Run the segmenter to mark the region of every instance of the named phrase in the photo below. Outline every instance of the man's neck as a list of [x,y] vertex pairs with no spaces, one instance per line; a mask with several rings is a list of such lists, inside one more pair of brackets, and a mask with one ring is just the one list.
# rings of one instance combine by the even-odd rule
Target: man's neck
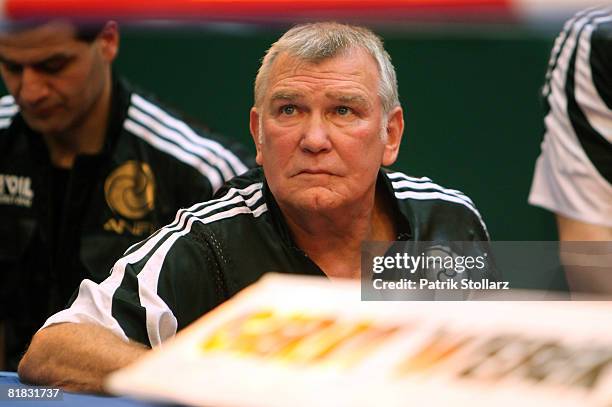
[[392,209],[385,192],[381,188],[377,188],[367,200],[364,199],[358,207],[337,209],[333,212],[313,215],[312,213],[302,214],[283,211],[290,230],[296,243],[325,273],[329,278],[360,278],[361,244],[365,241],[394,241],[397,234],[396,228],[392,218]]
[[85,154],[90,155],[99,153],[103,147],[106,135],[109,114],[111,102],[111,95],[112,89],[110,75],[105,85],[101,95],[91,108],[86,114],[82,121],[73,128],[61,134],[42,134],[50,153],[50,158],[53,165],[60,168],[72,168],[77,155]]

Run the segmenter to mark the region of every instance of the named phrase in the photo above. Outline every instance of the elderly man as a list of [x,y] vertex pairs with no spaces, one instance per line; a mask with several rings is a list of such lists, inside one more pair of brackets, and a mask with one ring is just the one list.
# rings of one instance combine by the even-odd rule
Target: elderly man
[[85,277],[100,282],[107,277],[114,261],[130,247],[170,221],[178,209],[212,198],[215,191],[231,178],[248,168],[233,152],[206,133],[200,133],[149,99],[133,91],[128,84],[112,71],[112,64],[118,52],[119,36],[117,24],[112,22],[90,27],[78,27],[70,23],[50,22],[16,27],[0,35],[0,72],[10,95],[0,99],[0,318],[6,322],[8,368],[14,370],[33,334],[49,316],[65,307],[72,294]]
[[19,373],[25,381],[62,385],[71,389],[100,391],[104,375],[137,359],[150,346],[156,346],[269,271],[350,278],[360,275],[360,246],[363,241],[428,240],[487,240],[486,229],[471,201],[459,192],[441,188],[425,178],[418,179],[380,169],[396,161],[404,126],[394,68],[378,37],[367,29],[332,23],[319,23],[294,27],[269,48],[255,81],[255,105],[250,112],[250,127],[257,149],[257,162],[263,166],[231,181],[215,199],[179,212],[173,223],[128,251],[115,265],[111,276],[99,285],[84,280],[72,307],[51,317],[36,335],[20,366]]

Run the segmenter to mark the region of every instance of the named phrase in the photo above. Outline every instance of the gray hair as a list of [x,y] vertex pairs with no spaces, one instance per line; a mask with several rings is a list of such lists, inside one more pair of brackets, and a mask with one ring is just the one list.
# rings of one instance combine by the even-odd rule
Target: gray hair
[[376,60],[380,76],[379,93],[384,113],[388,113],[395,107],[400,105],[399,100],[396,74],[389,55],[384,49],[382,40],[375,34],[367,28],[330,22],[321,22],[295,26],[288,31],[267,50],[255,80],[255,106],[261,106],[263,96],[266,90],[270,70],[275,60],[281,53],[286,52],[290,55],[305,61],[314,63],[346,53],[355,48],[363,49]]

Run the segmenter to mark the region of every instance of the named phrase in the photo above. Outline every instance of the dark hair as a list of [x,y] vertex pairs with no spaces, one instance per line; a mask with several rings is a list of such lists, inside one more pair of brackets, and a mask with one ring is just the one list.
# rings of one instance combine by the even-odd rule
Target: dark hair
[[105,27],[106,23],[94,22],[96,23],[75,23],[76,30],[75,37],[77,40],[90,43],[94,41]]
[[[102,31],[106,25],[107,22],[92,21],[88,22],[67,20],[61,20],[74,26],[75,32],[74,36],[76,40],[90,43],[94,41]],[[0,33],[10,34],[35,28],[52,22],[54,20],[42,19],[29,19],[29,20],[10,22],[0,27]]]

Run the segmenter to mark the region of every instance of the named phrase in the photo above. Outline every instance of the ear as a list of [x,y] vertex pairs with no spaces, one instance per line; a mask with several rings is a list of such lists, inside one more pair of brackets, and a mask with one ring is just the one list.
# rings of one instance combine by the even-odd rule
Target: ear
[[258,165],[262,165],[263,160],[261,148],[259,129],[260,129],[259,124],[259,120],[261,120],[260,114],[258,112],[256,107],[252,107],[250,111],[250,130],[256,149],[256,161]]
[[103,28],[96,39],[99,43],[102,54],[105,60],[110,63],[114,61],[118,53],[119,45],[119,31],[118,24],[114,21],[108,21]]
[[404,128],[403,112],[402,108],[399,106],[392,109],[388,116],[388,120],[386,128],[387,141],[384,148],[382,163],[383,166],[390,166],[395,162],[398,156]]

